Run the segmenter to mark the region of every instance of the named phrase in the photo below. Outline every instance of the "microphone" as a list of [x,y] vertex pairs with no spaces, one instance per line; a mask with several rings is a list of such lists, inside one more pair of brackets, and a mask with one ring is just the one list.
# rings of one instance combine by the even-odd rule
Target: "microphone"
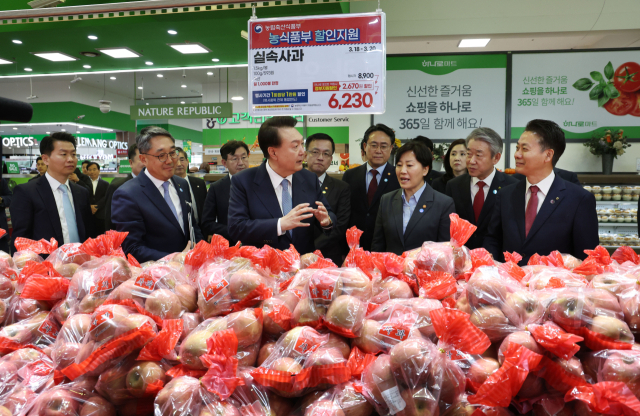
[[33,108],[31,104],[11,99],[0,97],[0,121],[6,121],[27,123],[31,121],[33,114]]

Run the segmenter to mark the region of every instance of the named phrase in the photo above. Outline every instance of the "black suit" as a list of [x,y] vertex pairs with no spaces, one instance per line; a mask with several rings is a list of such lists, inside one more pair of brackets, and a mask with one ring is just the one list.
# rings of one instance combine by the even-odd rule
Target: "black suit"
[[411,216],[404,233],[403,232],[403,207],[402,188],[386,194],[381,198],[380,206],[377,216],[371,251],[380,252],[392,252],[399,255],[406,251],[420,247],[426,241],[444,242],[450,240],[450,214],[455,212],[454,201],[449,197],[435,191],[427,184]]
[[471,198],[471,183],[472,179],[468,173],[462,175],[448,181],[445,194],[454,199],[456,212],[461,218],[470,222],[478,227],[465,245],[470,249],[482,247],[483,241],[488,229],[497,195],[504,187],[519,182],[508,175],[496,170],[495,175],[488,190],[485,186],[484,190],[486,197],[478,220],[476,223],[473,207],[473,202]]
[[106,213],[105,209],[106,197],[109,184],[108,182],[100,178],[94,192],[92,183],[92,195],[90,199],[90,205],[97,205],[97,211],[93,216],[95,225],[94,227],[96,236],[105,233],[105,217]]
[[426,180],[427,184],[433,187],[432,185],[434,180],[443,176],[443,173],[438,171],[435,171],[432,169],[431,168],[426,176]]
[[367,163],[346,171],[343,176],[343,181],[349,184],[351,191],[351,215],[349,223],[349,227],[356,226],[359,230],[363,231],[360,241],[360,246],[364,249],[370,251],[373,238],[374,230],[379,206],[382,195],[400,188],[400,187],[395,171],[395,167],[388,162],[381,177],[377,177],[378,183],[378,187],[370,206],[368,203],[366,182],[367,168]]
[[[13,227],[13,238],[23,237],[35,240],[55,238],[60,245],[64,244],[61,223],[52,189],[46,177],[42,177],[37,180],[20,185],[14,188],[14,195],[11,203],[10,210]],[[94,233],[94,226],[89,202],[90,194],[85,188],[69,181],[70,189],[73,200],[78,232],[81,242],[83,242]]]
[[211,184],[207,193],[204,205],[203,214],[201,221],[202,231],[206,239],[211,235],[218,234],[230,241],[232,245],[237,243],[230,238],[227,226],[231,182],[231,178],[227,175],[221,179]]
[[330,206],[332,210],[336,215],[337,220],[329,234],[324,233],[321,229],[316,228],[314,233],[315,243],[315,248],[321,251],[325,258],[330,258],[336,265],[340,266],[343,260],[342,257],[347,254],[346,233],[350,218],[351,210],[351,194],[349,185],[342,181],[334,179],[327,174],[322,185],[322,192]]
[[522,264],[526,264],[533,254],[546,255],[555,250],[572,255],[580,259],[586,259],[585,249],[593,249],[599,244],[597,215],[595,197],[581,187],[566,181],[557,175],[545,198],[528,235],[525,232],[525,203],[526,181],[520,181],[504,188],[498,195],[486,237],[483,245],[497,260],[502,261],[504,251],[517,252],[523,256]]
[[28,182],[39,179],[41,177],[45,175],[42,175],[38,174],[38,175],[33,177],[28,180]]
[[206,185],[204,180],[200,178],[187,175],[187,179],[192,190],[194,199],[195,199],[193,209],[197,209],[198,220],[199,224],[202,224],[203,213],[203,209],[207,195],[207,190]]
[[[582,186],[582,185],[578,179],[577,174],[574,172],[569,171],[558,168],[554,168],[555,175],[559,176],[566,181]],[[521,174],[516,173],[511,176],[519,181],[525,179],[525,176]]]
[[2,197],[2,203],[0,203],[0,228],[6,231],[8,233],[0,239],[0,250],[10,254],[9,241],[10,238],[9,235],[8,225],[5,208],[10,207],[12,199],[12,193],[9,188],[7,179],[2,179],[1,184],[0,193],[0,197]]
[[105,197],[105,202],[104,207],[105,215],[105,230],[114,230],[115,228],[111,220],[111,211],[112,213],[111,204],[113,195],[116,190],[122,185],[129,180],[133,179],[133,176],[130,172],[126,177],[122,178],[114,178],[109,185]]
[[82,186],[88,190],[90,195],[92,194],[93,190],[91,179],[88,175],[83,174],[80,169],[81,168],[77,168],[74,172],[77,176],[79,180],[76,184]]

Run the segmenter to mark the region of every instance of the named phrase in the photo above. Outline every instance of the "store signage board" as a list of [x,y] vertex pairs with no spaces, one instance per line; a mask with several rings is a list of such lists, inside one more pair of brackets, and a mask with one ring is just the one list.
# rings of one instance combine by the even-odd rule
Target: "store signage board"
[[480,127],[490,127],[504,137],[505,127],[506,74],[507,60],[506,54],[482,54],[480,55],[456,55],[389,57],[387,61],[387,110],[384,115],[374,116],[374,122],[384,124],[396,131],[396,137],[403,140],[412,139],[419,135],[431,138],[452,140],[464,138],[474,129]]
[[7,173],[10,174],[20,174],[20,169],[19,164],[20,163],[16,162],[7,161],[6,163],[5,161],[7,168]]
[[219,147],[217,148],[205,148],[204,150],[204,154],[207,155],[219,155],[220,153],[220,149]]
[[386,42],[386,18],[383,12],[376,13],[265,19],[250,20],[248,24],[249,42],[248,51],[249,73],[249,112],[251,116],[276,115],[369,114],[380,114],[385,112]]
[[555,122],[564,130],[566,139],[590,139],[595,136],[603,137],[605,129],[623,129],[624,135],[630,138],[640,138],[640,82],[625,82],[626,73],[625,66],[630,74],[640,70],[640,51],[636,50],[618,51],[557,53],[513,54],[512,93],[511,138],[518,139],[523,132],[527,122],[533,119],[547,119]]
[[150,105],[130,106],[130,116],[132,120],[159,119],[198,119],[232,117],[233,114],[232,103],[203,103],[199,104],[181,104],[159,105]]

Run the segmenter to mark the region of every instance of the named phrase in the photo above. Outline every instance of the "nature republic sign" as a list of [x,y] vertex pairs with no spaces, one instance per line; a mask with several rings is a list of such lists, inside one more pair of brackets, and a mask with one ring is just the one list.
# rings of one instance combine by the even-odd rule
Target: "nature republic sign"
[[201,103],[199,104],[181,104],[159,105],[143,105],[130,107],[130,115],[132,120],[159,119],[194,119],[217,118],[233,117],[232,103]]

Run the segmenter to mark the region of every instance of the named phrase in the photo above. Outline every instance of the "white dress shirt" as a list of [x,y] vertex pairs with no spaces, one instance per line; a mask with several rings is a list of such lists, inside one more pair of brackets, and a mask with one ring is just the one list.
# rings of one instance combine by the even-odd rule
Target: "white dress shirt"
[[[370,172],[374,169],[368,162],[366,165],[367,169],[366,180],[366,190],[368,194],[369,185],[372,179],[373,179],[373,174]],[[387,163],[386,163],[375,169],[378,170],[377,178],[377,182],[379,186],[382,179],[382,176],[386,167]]]
[[324,173],[320,176],[319,175],[318,179],[321,185],[323,184],[326,178],[326,172]]
[[[171,200],[176,210],[178,217],[178,221],[181,228],[184,233],[184,226],[183,221],[182,210],[178,193],[171,180],[169,180],[169,192]],[[148,170],[145,170],[145,173],[156,187],[164,200],[164,191],[163,184],[165,181],[156,178],[151,175]]]
[[[496,169],[494,169],[491,174],[486,178],[482,181],[486,184],[483,188],[485,202],[493,180],[495,176]],[[471,200],[473,203],[475,197],[479,190],[479,186],[476,184],[481,180],[476,177],[472,177],[471,184]]]
[[[54,178],[47,172],[45,175],[46,178],[51,187],[54,197],[61,225],[64,243],[62,244],[67,244],[71,242],[70,238],[63,206],[63,199],[64,194],[59,188],[61,184],[59,181]],[[67,187],[67,193],[71,203],[71,206],[75,209],[72,193],[70,187],[68,178],[65,184]],[[75,210],[73,215],[75,216]]]
[[95,180],[96,181],[92,180],[93,191],[93,195],[95,195],[98,183],[100,178],[99,177]]
[[[278,200],[279,205],[282,212],[282,193],[283,189],[281,183],[284,178],[289,182],[288,191],[292,197],[292,175],[290,175],[285,178],[282,177],[273,170],[267,159],[266,168],[268,173]],[[277,223],[277,232],[278,236],[285,235],[281,228],[281,217]],[[292,205],[292,209],[294,208]]]
[[189,187],[193,212],[193,216],[195,220],[196,224],[198,221],[198,216],[196,202],[195,198],[190,181],[188,177],[188,176],[184,178],[187,182]]
[[531,195],[530,188],[532,185],[536,185],[539,189],[537,194],[538,198],[538,202],[537,213],[541,208],[545,198],[549,191],[553,183],[555,178],[555,174],[552,169],[551,174],[537,184],[532,184],[526,179],[525,207],[525,211]]

